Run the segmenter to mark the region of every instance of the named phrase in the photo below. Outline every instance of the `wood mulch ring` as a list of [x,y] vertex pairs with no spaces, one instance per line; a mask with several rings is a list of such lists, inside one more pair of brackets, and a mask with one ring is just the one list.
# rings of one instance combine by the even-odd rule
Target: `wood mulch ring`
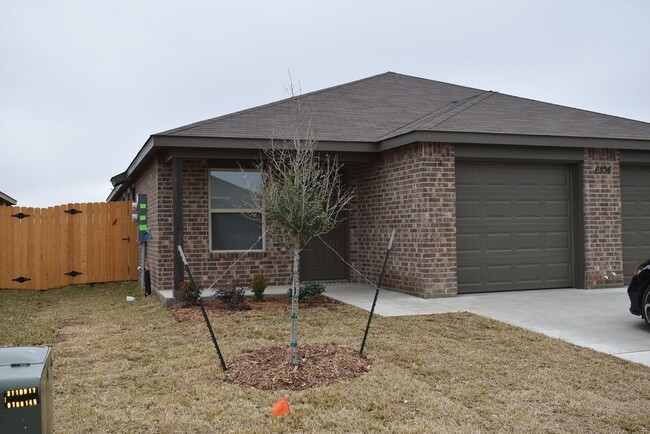
[[[290,366],[290,349],[285,346],[264,347],[246,352],[230,361],[225,376],[225,381],[261,390],[277,390],[282,389],[297,390],[328,385],[358,377],[369,370],[371,363],[369,359],[359,356],[358,350],[321,344],[305,344],[298,347],[299,362],[297,366]],[[288,312],[291,308],[290,296],[280,295],[278,296],[266,296],[264,301],[257,301],[250,297],[246,297],[246,307],[240,310],[228,309],[224,303],[218,300],[203,300],[207,312],[216,315],[231,315],[240,312],[283,310]],[[180,303],[169,308],[176,321],[203,321],[202,313],[198,305]],[[318,296],[307,302],[300,302],[300,309],[320,308],[335,309],[341,304],[324,296]]]
[[295,367],[290,365],[290,352],[288,347],[265,347],[248,352],[236,357],[231,361],[225,374],[225,381],[264,390],[300,390],[328,385],[358,377],[369,371],[371,364],[369,358],[359,356],[358,350],[322,344],[306,344],[298,346],[298,353],[299,363]]

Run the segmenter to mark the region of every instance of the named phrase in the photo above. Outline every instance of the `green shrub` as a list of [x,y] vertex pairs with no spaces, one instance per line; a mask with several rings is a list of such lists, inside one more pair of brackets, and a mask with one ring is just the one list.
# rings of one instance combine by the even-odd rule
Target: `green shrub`
[[[325,291],[325,285],[321,283],[313,282],[308,282],[301,285],[299,291],[299,302],[308,302],[317,296],[322,295]],[[288,294],[290,298],[292,294],[292,288],[288,288]]]
[[255,300],[262,301],[264,297],[264,291],[268,285],[268,281],[266,277],[262,274],[256,274],[252,276],[251,283],[251,290],[253,293]]

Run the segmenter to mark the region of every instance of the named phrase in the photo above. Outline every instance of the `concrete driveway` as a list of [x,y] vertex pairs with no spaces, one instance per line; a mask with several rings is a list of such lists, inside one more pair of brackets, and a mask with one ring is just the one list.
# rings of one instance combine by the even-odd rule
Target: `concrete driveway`
[[[467,311],[520,327],[635,362],[650,366],[650,329],[641,318],[630,314],[626,288],[588,290],[569,289],[526,291],[462,295],[450,298],[424,299],[389,290],[380,291],[375,313],[384,316],[404,316]],[[369,310],[374,296],[374,288],[369,285],[345,284],[327,285],[326,295],[339,301]]]

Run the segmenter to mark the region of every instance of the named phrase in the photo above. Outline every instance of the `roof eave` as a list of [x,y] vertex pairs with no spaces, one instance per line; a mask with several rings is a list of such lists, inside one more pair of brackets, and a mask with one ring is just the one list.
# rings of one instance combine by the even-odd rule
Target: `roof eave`
[[415,131],[378,142],[378,151],[381,152],[416,142],[461,143],[481,144],[533,146],[558,147],[606,148],[613,149],[646,150],[650,149],[650,140],[585,137],[529,135],[462,132]]
[[[263,150],[271,148],[271,142],[269,138],[238,138],[216,137],[176,136],[163,136],[155,135],[155,148],[191,148],[200,149],[204,148],[225,149],[232,149]],[[317,149],[321,151],[338,152],[376,152],[378,147],[377,143],[373,142],[355,141],[346,141],[318,140]],[[277,139],[276,142],[280,142],[283,139]]]
[[[472,144],[535,146],[573,148],[577,147],[619,149],[643,151],[650,149],[650,140],[586,137],[552,136],[466,132],[414,131],[377,142],[350,141],[348,142],[323,140],[318,142],[318,150],[328,152],[371,153],[379,153],[415,142],[426,142]],[[111,178],[114,188],[107,200],[114,200],[129,185],[140,166],[155,149],[204,149],[259,150],[267,149],[270,145],[269,138],[237,138],[166,135],[152,135],[138,153],[126,171]]]

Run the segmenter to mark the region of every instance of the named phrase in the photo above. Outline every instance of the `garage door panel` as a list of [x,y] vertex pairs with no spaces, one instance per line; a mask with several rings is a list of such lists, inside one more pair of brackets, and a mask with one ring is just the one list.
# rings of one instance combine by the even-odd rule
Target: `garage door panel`
[[542,185],[542,174],[541,172],[528,167],[516,167],[509,171],[512,177],[512,185],[517,186],[529,187],[530,186],[538,187]]
[[487,219],[505,219],[510,220],[511,216],[510,205],[510,201],[496,200],[486,200],[484,203],[484,211],[485,209],[484,217]]
[[523,201],[517,201],[515,205],[515,211],[514,216],[516,219],[527,218],[538,218],[542,213],[543,207],[541,201],[521,200]]
[[528,163],[501,163],[457,162],[457,235],[459,292],[477,292],[502,290],[565,287],[572,286],[572,241],[570,171],[566,165],[544,165]]
[[541,251],[542,239],[542,232],[521,232],[515,234],[515,250],[519,252],[534,251]]
[[466,266],[464,267],[458,267],[458,284],[469,287],[480,286],[481,280],[481,266]]
[[624,221],[627,217],[628,218],[636,219],[638,214],[637,209],[637,202],[635,201],[626,201],[622,200],[621,204],[622,218]]
[[569,252],[571,245],[571,235],[569,231],[550,231],[545,233],[545,251],[556,251],[560,250],[564,252]]
[[545,210],[545,217],[547,218],[570,219],[570,202],[567,200],[544,200]]
[[495,285],[506,285],[510,284],[510,278],[513,274],[514,266],[510,264],[502,264],[500,265],[488,265],[484,267],[484,274],[485,280],[488,284]]
[[489,233],[485,235],[486,244],[485,251],[491,253],[509,252],[513,250],[512,241],[512,233]]
[[480,207],[480,200],[458,200],[456,206],[457,214],[463,215],[463,218],[467,220],[478,220],[481,218]]
[[635,231],[627,231],[623,230],[622,233],[622,241],[624,246],[629,247],[636,245],[637,241],[636,239],[637,237],[637,232]]
[[463,234],[458,234],[457,239],[457,249],[469,254],[473,252],[480,253],[481,249],[481,239],[480,234],[476,233],[465,233]]
[[538,263],[533,264],[519,264],[516,268],[519,283],[526,283],[531,284],[539,281],[543,279],[542,269],[542,265]]
[[508,173],[504,172],[493,171],[489,172],[482,172],[478,171],[474,173],[477,175],[474,179],[478,180],[475,185],[504,186],[508,186],[510,183],[510,177]]
[[551,187],[561,187],[562,189],[570,187],[570,177],[568,172],[565,167],[548,167],[543,170],[544,181],[544,185],[546,188]]
[[546,264],[546,271],[547,273],[546,280],[551,283],[555,282],[562,283],[571,278],[571,269],[569,265],[565,262],[550,262]]
[[650,166],[622,165],[621,170],[621,196],[623,263],[624,280],[628,283],[632,276],[636,265],[650,257]]
[[645,168],[644,167],[639,175],[638,175],[640,179],[640,185],[642,188],[646,188],[650,189],[650,171],[649,173],[650,168],[646,167]]

